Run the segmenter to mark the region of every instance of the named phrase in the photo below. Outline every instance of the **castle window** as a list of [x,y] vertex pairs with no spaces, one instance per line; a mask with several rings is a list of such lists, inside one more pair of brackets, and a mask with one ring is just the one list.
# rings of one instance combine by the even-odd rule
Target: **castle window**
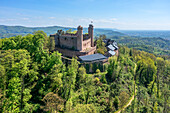
[[65,39],[66,40],[67,40],[66,36]]

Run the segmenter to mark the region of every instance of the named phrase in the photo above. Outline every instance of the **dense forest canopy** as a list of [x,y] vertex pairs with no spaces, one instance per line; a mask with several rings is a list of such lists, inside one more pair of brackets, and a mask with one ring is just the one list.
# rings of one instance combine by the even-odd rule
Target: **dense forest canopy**
[[[104,64],[103,72],[98,68],[96,66],[96,73],[90,74],[86,73],[86,68],[78,62],[76,58],[72,58],[71,63],[67,65],[62,62],[61,54],[56,51],[52,52],[55,44],[54,39],[50,38],[42,31],[38,31],[33,34],[28,34],[25,36],[17,36],[9,38],[0,39],[0,112],[36,112],[51,112],[88,113],[96,113],[100,112],[104,113],[120,111],[124,113],[158,113],[156,112],[167,113],[170,111],[170,89],[169,85],[170,71],[170,62],[168,57],[159,55],[159,57],[147,52],[141,51],[123,46],[119,46],[119,55],[110,57],[108,63]],[[103,44],[100,39],[97,43],[97,49],[101,51]],[[124,107],[128,104],[130,105],[126,108]]]
[[151,38],[145,37],[147,38],[138,37],[122,36],[114,36],[110,38],[115,40],[120,44],[126,46],[130,48],[134,48],[138,50],[141,50],[151,53],[158,55],[170,55],[170,40],[165,39],[158,37],[160,38],[152,37],[153,38],[149,37]]

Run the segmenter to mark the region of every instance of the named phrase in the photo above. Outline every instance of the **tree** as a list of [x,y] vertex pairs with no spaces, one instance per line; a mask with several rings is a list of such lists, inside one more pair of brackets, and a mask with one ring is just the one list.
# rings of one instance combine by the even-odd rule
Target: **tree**
[[68,112],[70,112],[72,110],[73,102],[72,104],[72,99],[71,98],[69,99],[68,100],[66,103],[65,111]]
[[69,29],[65,32],[67,33],[71,33],[72,31],[72,29]]
[[131,48],[129,54],[131,57],[133,54],[133,50]]
[[52,113],[57,112],[55,111],[59,112],[57,111],[63,111],[64,109],[64,100],[56,94],[52,93],[54,92],[49,92],[51,93],[46,94],[44,98],[43,97],[43,102],[44,102],[46,106],[45,105],[45,109],[49,109],[47,110],[50,111]]
[[156,63],[157,67],[157,81],[156,79],[157,83],[157,90],[158,88],[157,92],[157,96],[160,97],[159,93],[160,91],[160,82],[162,82],[162,77],[160,77],[161,73],[162,75],[165,67],[165,63],[164,59],[158,57],[157,60],[157,65]]
[[7,92],[7,100],[6,98],[3,104],[3,112],[20,112],[20,105],[21,105],[20,101],[21,97],[20,99],[21,95],[20,93],[21,89],[21,82],[19,77],[14,77],[10,79],[9,82]]
[[119,99],[116,95],[114,102],[114,105],[116,109],[117,111],[118,109],[119,103]]
[[101,35],[99,39],[97,39],[97,52],[102,54],[106,54],[105,53],[107,50],[105,46],[105,42],[104,44],[103,39]]
[[117,58],[115,57],[110,57],[109,60],[108,70],[106,71],[108,71],[107,76],[108,80],[111,82],[115,80],[118,74],[118,65]]
[[[17,113],[18,109],[21,113],[28,104],[28,102],[31,97],[30,91],[31,93],[30,87],[32,87],[32,85],[29,85],[37,78],[35,70],[30,68],[31,59],[30,58],[29,53],[25,50],[8,50],[4,52],[4,53],[0,55],[0,60],[2,65],[5,67],[7,79],[7,86],[8,86],[6,90],[6,98],[3,104],[5,107],[3,108],[4,112],[8,111],[12,111],[12,112],[16,111]],[[2,57],[3,56],[5,57]]]
[[139,82],[146,86],[152,81],[155,80],[156,76],[156,66],[154,65],[154,61],[149,58],[147,59],[149,60],[142,60],[138,61],[137,66],[137,75],[139,78]]
[[72,108],[74,109],[69,112],[72,113],[97,113],[95,106],[92,104],[84,104],[86,105],[82,104],[77,104],[76,107]]
[[50,37],[50,46],[49,50],[52,51],[55,49],[55,42],[54,37]]
[[73,58],[72,57],[71,63],[67,68],[67,72],[68,73],[64,74],[63,79],[63,96],[66,100],[66,101],[70,98],[71,98],[74,88],[75,90],[76,77],[78,68],[78,64],[77,59]]
[[122,91],[119,96],[119,101],[120,99],[119,105],[121,109],[123,106],[124,105],[128,102],[129,96],[125,91]]
[[49,44],[49,38],[45,32],[40,30],[36,31],[34,31],[33,34],[35,35],[39,34],[43,35],[44,39],[45,37],[44,43],[44,47],[47,48],[48,48]]
[[86,75],[85,77],[86,73],[86,69],[82,66],[78,69],[78,73],[76,77],[76,89],[80,89],[84,84],[85,83],[85,79]]
[[[6,96],[6,90],[7,86],[6,81],[7,83],[7,78],[5,74],[6,74],[4,66],[0,65],[0,89],[2,89],[0,92],[0,100],[1,100],[0,104],[0,108],[2,109],[3,101],[5,100]],[[1,110],[0,111],[3,112]]]
[[48,61],[51,61],[47,63],[49,64],[45,67],[49,70],[45,72],[48,72],[50,69],[50,72],[48,76],[46,77],[50,79],[50,83],[49,81],[51,87],[51,89],[50,87],[51,91],[56,92],[60,91],[62,89],[63,85],[62,76],[63,78],[63,71],[65,71],[65,67],[62,62],[61,59],[61,57],[59,53],[58,52],[56,53],[54,52],[50,57],[52,58]]

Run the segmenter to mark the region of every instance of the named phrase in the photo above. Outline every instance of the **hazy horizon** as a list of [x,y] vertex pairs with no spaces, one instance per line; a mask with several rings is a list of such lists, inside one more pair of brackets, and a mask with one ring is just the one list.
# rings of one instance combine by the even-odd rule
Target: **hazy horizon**
[[[149,29],[142,29],[144,30],[136,29],[124,29],[110,28],[101,28],[97,27],[97,28],[94,26],[95,29],[104,29],[118,31],[170,31],[170,29],[168,30],[169,29],[165,30],[159,29],[161,30],[157,29],[159,30]],[[57,25],[43,26],[31,26],[17,25],[0,25],[1,26],[15,26],[26,27],[30,28],[43,27],[54,27],[56,26],[61,27],[72,28],[76,28],[79,26],[75,27],[69,26],[64,26],[60,25],[62,26]],[[81,26],[84,28],[88,28],[88,26],[84,27],[85,26]],[[90,22],[90,24],[91,24],[91,23]]]

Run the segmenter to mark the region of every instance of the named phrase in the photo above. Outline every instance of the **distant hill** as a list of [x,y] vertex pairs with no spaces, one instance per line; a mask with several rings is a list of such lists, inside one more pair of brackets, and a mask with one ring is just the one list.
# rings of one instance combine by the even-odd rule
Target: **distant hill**
[[[61,28],[64,32],[65,31],[69,29],[72,29],[72,31],[77,30],[77,28],[65,27],[57,26],[41,27],[32,27],[16,26],[12,26],[0,25],[0,38],[10,37],[18,35],[25,35],[29,33],[31,34],[32,33],[35,31],[40,30],[45,31],[43,32],[47,33],[47,35],[53,34],[57,32],[57,30],[61,30]],[[108,37],[117,36],[122,36],[126,35],[120,32],[115,31],[108,29],[103,29],[97,28],[95,29],[94,30],[94,35],[97,36],[103,34],[104,34]],[[86,28],[84,28],[84,33],[87,33],[88,31],[88,29]]]
[[170,40],[170,30],[119,30],[117,31],[125,34],[126,34],[130,36],[139,37],[159,37]]

